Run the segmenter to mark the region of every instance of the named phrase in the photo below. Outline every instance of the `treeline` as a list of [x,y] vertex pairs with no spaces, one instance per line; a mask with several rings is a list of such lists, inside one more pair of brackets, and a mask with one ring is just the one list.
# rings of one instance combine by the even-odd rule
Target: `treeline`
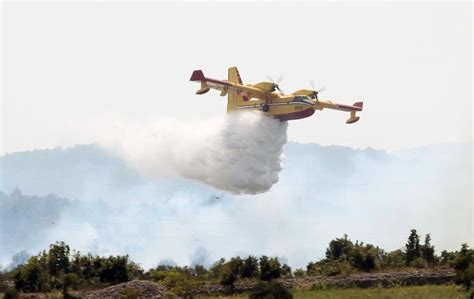
[[112,256],[106,257],[94,256],[90,254],[82,255],[78,252],[71,253],[70,247],[63,242],[59,242],[50,245],[49,251],[44,251],[35,256],[30,257],[28,262],[11,271],[16,289],[21,291],[30,292],[46,292],[55,289],[63,289],[64,294],[67,295],[68,287],[80,284],[96,284],[100,283],[109,284],[114,284],[124,282],[138,278],[143,275],[143,269],[138,265],[133,262],[129,261],[128,256]]
[[136,279],[153,280],[167,287],[171,295],[190,297],[199,286],[207,282],[218,283],[225,286],[232,293],[238,280],[249,280],[272,281],[279,278],[310,275],[330,275],[347,274],[359,271],[389,270],[410,267],[418,268],[431,267],[450,267],[456,271],[456,282],[470,288],[474,279],[474,251],[464,243],[459,251],[451,252],[444,251],[437,257],[429,235],[425,235],[423,245],[415,229],[411,231],[404,249],[387,252],[376,246],[357,241],[353,242],[345,235],[330,242],[324,259],[309,263],[305,269],[292,270],[288,265],[281,263],[278,258],[265,256],[233,257],[228,260],[222,258],[208,268],[201,265],[190,267],[163,265],[145,271],[137,264],[129,260],[128,256],[116,256],[102,257],[89,254],[83,255],[79,252],[72,252],[67,244],[60,242],[50,245],[49,251],[44,251],[30,258],[26,263],[7,273],[1,275],[13,279],[17,290],[27,292],[45,292],[55,289],[62,289],[66,297],[69,287],[104,284],[114,284]]
[[307,265],[306,270],[300,269],[295,270],[294,276],[313,275],[324,275],[329,276],[341,274],[349,274],[356,271],[365,272],[376,270],[394,270],[404,268],[449,267],[456,271],[455,281],[459,284],[463,284],[469,290],[474,280],[474,250],[469,248],[467,244],[462,244],[461,249],[454,252],[442,251],[440,256],[436,256],[434,247],[431,243],[431,238],[430,234],[426,234],[423,245],[416,230],[412,228],[406,244],[404,250],[399,249],[391,252],[387,252],[377,246],[356,241],[354,244],[345,234],[342,238],[337,238],[331,241],[326,251],[326,258],[316,262],[311,262]]
[[262,256],[259,258],[252,256],[246,258],[234,257],[227,261],[223,257],[207,269],[200,265],[197,265],[191,268],[187,267],[160,265],[155,268],[149,270],[145,275],[147,278],[160,283],[168,288],[173,293],[169,295],[176,295],[182,297],[189,297],[197,287],[204,282],[209,281],[215,282],[227,287],[229,292],[234,292],[235,284],[239,279],[249,279],[265,281],[270,281],[279,278],[292,276],[292,270],[288,265],[280,263],[279,259],[275,257]]
[[424,244],[420,244],[420,237],[414,229],[412,229],[404,250],[399,249],[391,252],[387,252],[377,246],[356,241],[354,244],[345,234],[342,238],[337,238],[331,241],[326,251],[326,258],[316,262],[309,262],[306,270],[308,274],[332,275],[343,274],[348,274],[354,271],[366,271],[388,269],[394,269],[407,267],[420,268],[430,267],[438,265],[451,265],[455,258],[455,253],[442,252],[440,257],[436,256],[434,247],[431,243],[431,238],[429,234],[425,235]]

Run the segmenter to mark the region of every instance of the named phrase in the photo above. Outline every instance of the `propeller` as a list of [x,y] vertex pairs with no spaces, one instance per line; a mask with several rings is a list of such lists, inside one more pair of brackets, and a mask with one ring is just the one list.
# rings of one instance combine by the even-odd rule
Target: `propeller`
[[324,86],[318,89],[316,89],[314,80],[311,80],[310,83],[311,86],[313,91],[313,97],[318,101],[319,101],[318,96],[319,93],[325,90],[325,87]]
[[269,74],[267,77],[273,84],[274,88],[280,92],[282,94],[284,94],[282,90],[280,89],[279,85],[282,81],[284,77],[283,74],[279,74],[281,75],[278,77],[277,81],[273,80],[273,79]]

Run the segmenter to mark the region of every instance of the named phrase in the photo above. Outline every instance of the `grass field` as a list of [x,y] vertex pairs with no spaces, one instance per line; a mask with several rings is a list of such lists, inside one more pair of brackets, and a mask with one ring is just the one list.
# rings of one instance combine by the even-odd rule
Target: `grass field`
[[[311,291],[309,290],[297,290],[293,292],[294,299],[299,299],[318,298],[324,299],[369,298],[391,299],[392,298],[415,299],[427,298],[432,299],[464,299],[468,298],[468,293],[453,285],[447,286],[421,286],[368,289],[335,289]],[[245,293],[240,295],[231,297],[202,297],[208,299],[225,298],[240,299],[249,298]]]

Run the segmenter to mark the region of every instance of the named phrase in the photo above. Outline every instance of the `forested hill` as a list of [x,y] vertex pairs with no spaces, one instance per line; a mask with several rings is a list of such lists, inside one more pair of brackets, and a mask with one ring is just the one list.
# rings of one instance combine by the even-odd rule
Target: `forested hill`
[[[81,198],[93,194],[107,194],[110,190],[123,189],[146,183],[146,179],[141,178],[134,170],[126,166],[124,162],[115,156],[103,150],[98,145],[91,144],[87,145],[79,145],[69,148],[57,148],[13,153],[0,156],[0,191],[9,192],[18,187],[26,194],[39,195],[46,195],[52,193],[71,198]],[[410,165],[414,172],[429,168],[434,170],[458,163],[460,167],[473,162],[469,160],[469,153],[472,148],[470,144],[444,145],[434,145],[390,154],[384,151],[369,148],[360,150],[341,146],[322,146],[315,144],[304,144],[291,142],[286,145],[284,153],[286,157],[282,174],[283,179],[296,176],[298,183],[317,183],[319,187],[334,184],[341,186],[341,182],[351,180],[358,183],[364,177],[372,175],[374,171],[382,173]]]

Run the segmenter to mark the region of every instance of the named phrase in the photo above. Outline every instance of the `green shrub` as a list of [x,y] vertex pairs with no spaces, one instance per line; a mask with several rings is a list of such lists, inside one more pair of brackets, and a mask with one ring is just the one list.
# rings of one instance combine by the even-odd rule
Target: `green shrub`
[[372,270],[376,268],[380,262],[379,259],[380,254],[380,250],[377,246],[377,248],[370,244],[364,246],[356,243],[350,255],[350,259],[352,263],[352,266],[359,270],[364,271],[368,271]]
[[392,269],[405,267],[406,263],[405,264],[406,259],[405,254],[402,250],[398,249],[390,252],[384,256],[383,261],[383,267],[386,268]]
[[441,253],[440,260],[440,264],[443,265],[453,266],[454,262],[456,258],[456,253],[454,252],[449,252],[445,250],[444,249]]
[[19,298],[19,293],[15,288],[9,287],[4,294],[3,298],[6,299],[15,299]]
[[221,279],[220,283],[224,286],[229,287],[231,293],[235,292],[234,291],[235,283],[237,280],[237,275],[233,271],[229,270],[228,271],[224,273]]
[[296,269],[294,272],[294,276],[297,277],[301,277],[305,276],[305,272],[304,270],[300,268],[301,269]]
[[209,276],[213,278],[220,278],[226,270],[226,265],[225,267],[226,261],[224,258],[221,258],[212,265],[209,270]]
[[422,268],[426,268],[428,265],[427,261],[425,259],[421,258],[417,258],[413,260],[409,263],[409,266],[420,269]]
[[283,284],[276,282],[260,282],[253,288],[249,296],[250,299],[291,299],[294,297],[291,293]]
[[473,263],[466,269],[462,271],[458,271],[456,272],[455,281],[457,284],[461,284],[468,290],[471,288],[474,282],[474,263]]
[[70,295],[69,294],[68,292],[70,287],[74,287],[79,283],[80,279],[78,275],[74,273],[69,273],[65,275],[63,279],[63,295],[65,298]]
[[169,271],[164,271],[164,277],[159,282],[168,289],[168,297],[178,297],[187,298],[192,297],[192,292],[196,283],[193,278],[189,273],[184,272],[180,272],[176,270]]

